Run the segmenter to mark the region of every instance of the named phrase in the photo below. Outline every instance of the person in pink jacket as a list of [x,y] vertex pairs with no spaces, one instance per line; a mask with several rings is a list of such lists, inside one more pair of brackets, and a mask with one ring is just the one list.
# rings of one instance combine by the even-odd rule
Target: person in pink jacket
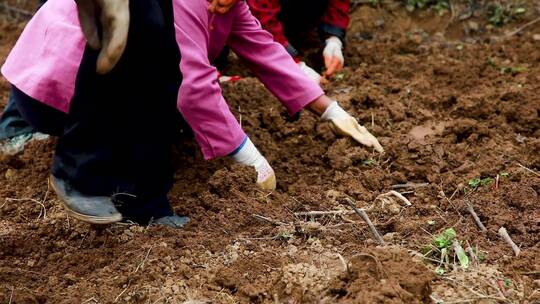
[[172,184],[171,157],[170,152],[176,132],[185,120],[193,132],[205,159],[228,156],[243,164],[255,167],[259,186],[273,191],[276,183],[274,171],[242,129],[227,105],[218,83],[216,69],[210,64],[227,44],[293,115],[305,108],[334,124],[336,132],[353,138],[362,144],[383,151],[377,140],[334,101],[330,100],[316,83],[305,76],[282,46],[272,40],[272,36],[262,28],[243,1],[229,0],[141,0],[130,2],[130,22],[127,43],[123,56],[111,72],[104,75],[97,73],[98,52],[89,47],[80,28],[76,5],[72,0],[49,0],[30,21],[2,67],[2,73],[13,86],[12,93],[22,116],[38,131],[59,136],[50,180],[68,213],[81,220],[98,224],[112,223],[125,218],[141,223],[152,222],[180,228],[189,219],[174,214],[166,196]]

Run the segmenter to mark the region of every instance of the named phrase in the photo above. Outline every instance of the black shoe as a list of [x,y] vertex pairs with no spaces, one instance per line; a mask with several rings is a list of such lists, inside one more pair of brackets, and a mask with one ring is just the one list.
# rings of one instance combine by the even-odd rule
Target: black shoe
[[129,221],[143,225],[162,225],[174,228],[181,228],[189,221],[189,217],[180,216],[175,214],[165,194],[158,196],[154,196],[151,198],[142,198],[130,193],[116,193],[111,196],[112,201],[116,207],[122,214],[125,221]]
[[172,216],[167,216],[159,218],[153,221],[153,224],[158,225],[162,225],[177,229],[181,228],[185,225],[190,221],[189,217],[182,216],[176,215],[170,215]]
[[88,196],[81,193],[71,187],[67,181],[51,175],[49,179],[50,183],[68,214],[79,220],[94,224],[108,224],[118,222],[122,220],[122,216],[117,210],[109,197],[101,196]]

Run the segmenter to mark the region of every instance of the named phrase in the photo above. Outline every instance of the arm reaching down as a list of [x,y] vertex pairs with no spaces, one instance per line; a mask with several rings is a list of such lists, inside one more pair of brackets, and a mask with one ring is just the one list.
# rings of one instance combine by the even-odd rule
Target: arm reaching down
[[288,110],[291,115],[296,113],[302,109],[311,102],[324,94],[318,84],[306,76],[292,58],[281,45],[275,42],[270,34],[261,28],[259,21],[251,14],[247,5],[243,2],[238,2],[235,8],[237,14],[232,26],[231,33],[227,41],[227,43],[236,54],[245,61],[248,66],[264,84],[278,99]]
[[208,59],[209,23],[208,4],[204,1],[179,0],[173,2],[174,8],[176,37],[181,53],[180,67],[183,77],[178,96],[178,108],[192,129],[206,159],[210,159],[221,156],[226,156],[238,147],[246,136],[224,99],[218,82],[216,69],[211,65]]

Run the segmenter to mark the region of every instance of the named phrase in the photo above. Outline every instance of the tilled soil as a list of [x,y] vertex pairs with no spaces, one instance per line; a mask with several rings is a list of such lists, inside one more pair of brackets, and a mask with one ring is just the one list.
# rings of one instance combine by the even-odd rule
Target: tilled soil
[[[426,303],[436,300],[487,303],[538,303],[540,299],[540,77],[540,43],[532,38],[540,32],[538,26],[505,40],[492,38],[452,40],[432,31],[424,32],[409,19],[401,31],[387,21],[387,28],[380,22],[393,16],[385,10],[362,6],[355,11],[347,49],[347,67],[325,90],[379,138],[386,151],[382,156],[333,134],[329,126],[306,112],[296,120],[286,116],[284,108],[252,77],[223,87],[226,98],[246,131],[273,166],[278,177],[278,190],[268,194],[256,188],[254,171],[225,160],[205,162],[192,138],[181,138],[175,155],[176,181],[170,197],[176,211],[193,219],[183,230],[122,224],[96,228],[71,219],[64,213],[46,182],[55,139],[31,143],[21,155],[0,157],[0,303]],[[453,226],[461,243],[474,247],[480,261],[463,271],[454,259],[442,274],[434,272],[440,262],[427,260],[419,253],[439,233]],[[350,197],[358,206],[365,209],[387,244],[379,247],[367,225],[348,206],[343,198]],[[0,52],[3,59],[20,27],[2,23]],[[411,201],[412,206],[378,200],[378,196],[393,189],[401,192]],[[496,231],[503,225],[522,252],[517,258]],[[488,230],[482,234],[465,206],[470,203]],[[329,216],[303,216],[296,212],[338,210],[343,213]],[[474,186],[468,183],[474,178],[493,179],[490,184]],[[8,86],[2,79],[0,91],[4,104]],[[414,182],[417,187],[395,188],[395,186]]]

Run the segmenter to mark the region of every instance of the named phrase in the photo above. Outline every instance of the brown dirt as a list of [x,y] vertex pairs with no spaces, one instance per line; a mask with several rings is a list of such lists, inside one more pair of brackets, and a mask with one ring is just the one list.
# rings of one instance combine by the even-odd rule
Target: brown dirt
[[[447,37],[432,30],[446,25],[443,17],[428,24],[418,16],[389,19],[396,9],[360,7],[354,12],[347,51],[348,68],[325,89],[379,137],[387,152],[381,157],[345,138],[337,138],[326,124],[305,112],[297,122],[286,117],[283,107],[254,79],[246,79],[223,88],[232,109],[259,148],[273,165],[278,177],[278,189],[269,195],[255,188],[254,172],[225,160],[204,162],[195,143],[189,138],[182,139],[176,154],[176,182],[170,196],[176,211],[193,218],[184,230],[124,225],[93,227],[68,218],[48,188],[46,181],[55,140],[32,143],[21,155],[0,158],[0,303],[430,303],[432,298],[453,301],[496,303],[502,296],[496,282],[504,282],[504,302],[537,304],[540,299],[540,177],[518,166],[526,166],[538,174],[540,165],[540,49],[531,36],[540,33],[538,26],[508,40],[464,36],[456,41],[457,29]],[[418,252],[438,233],[453,226],[460,240],[478,248],[485,260],[466,271],[449,269],[444,275],[435,275],[435,264],[418,258]],[[344,195],[352,197],[360,208],[364,206],[389,245],[377,247],[367,226],[355,215],[314,218],[293,216],[298,211],[348,209],[339,198]],[[430,184],[406,194],[413,206],[392,205],[383,207],[375,198],[395,184],[422,182]],[[21,26],[1,23],[0,56],[5,57]],[[517,258],[496,233],[500,226],[505,226],[523,253]],[[489,233],[481,234],[463,205],[468,201],[473,204]],[[466,183],[473,178],[494,178],[499,174],[499,183],[473,189]],[[502,73],[500,68],[527,67],[520,73]],[[4,105],[8,86],[2,79],[0,93]],[[265,216],[283,224],[256,219],[253,214]]]

